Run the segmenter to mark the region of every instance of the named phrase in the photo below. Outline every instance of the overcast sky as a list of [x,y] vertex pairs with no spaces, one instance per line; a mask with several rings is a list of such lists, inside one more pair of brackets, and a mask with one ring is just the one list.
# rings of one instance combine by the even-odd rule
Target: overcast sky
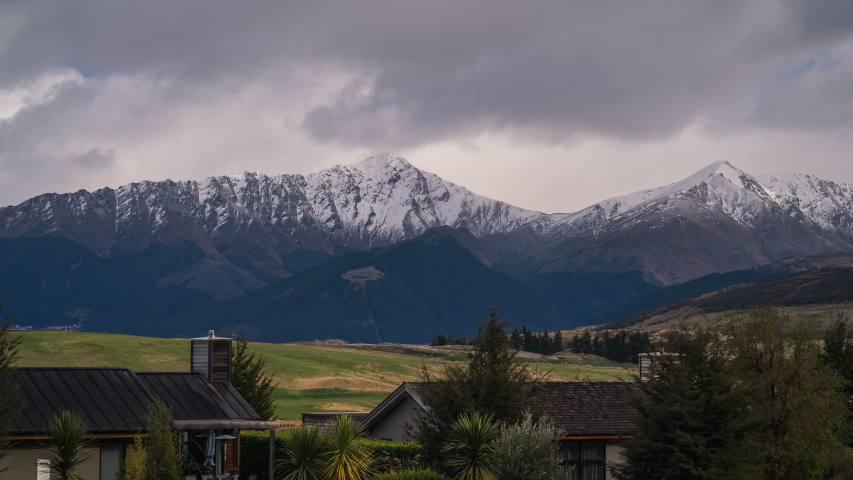
[[487,196],[541,212],[575,211],[605,198],[674,182],[717,160],[727,160],[751,174],[786,172],[807,173],[838,181],[853,182],[853,0],[766,0],[510,1],[490,0],[249,2],[221,1],[4,1],[0,3],[0,205],[14,204],[41,193],[116,186],[136,180],[189,179],[246,171],[306,173],[387,151],[403,155],[414,165]]

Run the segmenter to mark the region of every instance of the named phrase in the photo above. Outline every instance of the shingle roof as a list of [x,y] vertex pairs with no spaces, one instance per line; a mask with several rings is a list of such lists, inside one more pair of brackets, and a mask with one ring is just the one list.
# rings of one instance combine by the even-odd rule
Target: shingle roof
[[[629,433],[635,411],[630,405],[631,396],[639,390],[636,382],[545,382],[539,388],[531,402],[533,406],[554,419],[563,436],[619,436]],[[395,407],[406,398],[413,398],[421,408],[427,408],[416,391],[418,383],[404,383],[365,417],[364,424],[369,429],[382,420]]]
[[136,374],[148,388],[151,393],[160,397],[168,405],[172,408],[173,420],[205,420],[228,419],[261,420],[259,416],[231,384],[220,384],[212,385],[203,380],[201,376],[195,373],[146,373],[141,372]]
[[64,410],[70,410],[81,413],[92,434],[113,433],[133,433],[147,430],[147,407],[158,396],[171,407],[175,426],[184,421],[213,421],[242,422],[243,426],[234,423],[233,428],[267,428],[257,414],[230,384],[209,385],[198,373],[136,373],[126,368],[18,368],[15,376],[21,385],[22,412],[15,420],[9,432],[13,435],[42,435],[54,415]]
[[547,382],[542,384],[533,399],[533,404],[542,409],[546,415],[552,417],[564,436],[614,436],[626,434],[631,430],[633,416],[637,413],[630,405],[630,399],[638,390],[638,385],[634,382]]
[[[364,417],[363,423],[367,429],[372,428],[376,423],[380,421],[395,407],[407,398],[413,399],[421,408],[425,409],[429,408],[424,403],[420,396],[415,389],[417,386],[417,382],[404,382],[382,402]],[[307,414],[303,413],[303,417]]]
[[44,433],[54,415],[64,410],[72,410],[82,415],[92,433],[127,433],[146,428],[146,407],[154,399],[132,370],[119,368],[19,368],[15,376],[21,385],[21,399],[24,405],[21,413],[14,421],[9,433],[20,435],[36,435]]

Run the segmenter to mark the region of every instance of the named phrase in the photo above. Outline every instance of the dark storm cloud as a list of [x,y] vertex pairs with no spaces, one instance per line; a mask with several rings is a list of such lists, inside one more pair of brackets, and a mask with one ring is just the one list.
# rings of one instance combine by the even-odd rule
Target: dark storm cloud
[[[651,0],[642,2],[463,2],[429,2],[386,7],[383,15],[371,15],[348,3],[347,22],[334,23],[326,47],[328,52],[362,67],[366,75],[328,104],[309,112],[304,126],[319,139],[353,145],[402,147],[502,130],[547,142],[572,141],[576,135],[593,134],[633,140],[665,138],[699,119],[713,118],[723,129],[728,121],[774,127],[779,123],[755,114],[739,118],[740,111],[773,82],[775,73],[831,47],[850,34],[841,19],[849,8],[826,4],[792,9],[775,2],[695,1],[672,2]],[[795,123],[821,110],[826,99],[811,92],[800,103],[820,100],[805,110],[787,110],[783,122]],[[824,17],[836,19],[834,34],[818,38]],[[766,96],[761,108],[784,111],[779,96]],[[828,81],[846,81],[827,71]]]
[[[851,32],[851,3],[833,0],[803,2],[731,1],[556,2],[442,1],[429,2],[154,2],[22,2],[3,6],[2,15],[17,21],[18,28],[2,41],[0,77],[8,83],[57,65],[70,66],[87,75],[107,75],[117,72],[159,71],[177,81],[208,82],[226,79],[238,83],[260,68],[299,68],[302,61],[329,61],[348,67],[359,76],[328,103],[308,112],[304,125],[316,138],[355,144],[405,146],[502,129],[514,130],[535,137],[558,141],[582,132],[637,139],[668,136],[698,118],[759,93],[773,72],[810,56],[804,40],[845,38]],[[791,23],[799,27],[799,37],[786,32]]]
[[823,40],[844,37],[853,33],[853,2],[845,0],[786,0],[786,4],[790,8],[794,24],[805,39]]
[[[145,158],[152,171],[172,176],[176,165],[197,161],[198,166],[183,171],[211,174],[210,165],[255,149],[276,156],[283,145],[308,140],[315,146],[337,145],[342,149],[383,150],[409,149],[494,135],[548,145],[565,145],[589,136],[642,143],[670,138],[694,124],[708,125],[714,132],[853,130],[851,102],[853,65],[853,4],[846,0],[777,0],[509,1],[494,0],[253,2],[148,0],[144,2],[50,2],[8,1],[0,4],[0,163],[9,178],[26,178],[29,172],[50,172],[53,180],[37,188],[61,189],[65,179],[84,174],[94,183],[113,170],[134,171],[122,160]],[[245,167],[234,159],[234,171]]]

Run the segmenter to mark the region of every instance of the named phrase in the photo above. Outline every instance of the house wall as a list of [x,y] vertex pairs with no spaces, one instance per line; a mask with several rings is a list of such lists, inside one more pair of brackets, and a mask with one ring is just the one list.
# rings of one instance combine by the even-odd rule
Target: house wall
[[[607,441],[605,444],[605,459],[608,464],[613,463],[620,464],[624,462],[622,455],[623,447],[614,444],[613,441]],[[606,480],[613,480],[613,477],[611,473],[609,466],[606,470]]]
[[405,400],[392,409],[385,417],[380,420],[370,429],[369,436],[378,439],[388,439],[396,441],[402,441],[408,439],[405,434],[404,425],[413,423],[415,412],[421,408],[415,401],[406,396]]
[[[45,451],[40,447],[36,445],[31,445],[27,446],[17,446],[10,449],[7,455],[0,463],[0,469],[9,468],[9,469],[0,473],[0,480],[37,480],[37,460],[47,458]],[[82,466],[75,472],[87,479],[96,480],[100,478],[100,448],[92,448],[85,450],[92,455],[80,465]]]

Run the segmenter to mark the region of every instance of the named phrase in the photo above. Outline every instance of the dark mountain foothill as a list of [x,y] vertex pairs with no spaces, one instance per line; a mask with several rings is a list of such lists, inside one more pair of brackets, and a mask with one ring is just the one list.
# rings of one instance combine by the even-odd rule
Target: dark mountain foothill
[[[790,257],[803,258],[835,252],[853,252],[853,186],[799,174],[754,177],[725,162],[717,162],[679,182],[602,201],[577,212],[548,214],[524,209],[483,197],[417,168],[396,155],[384,154],[348,165],[340,165],[308,175],[267,175],[249,172],[194,181],[141,182],[93,191],[40,195],[17,205],[0,208],[0,294],[18,324],[39,327],[82,323],[84,330],[162,335],[199,334],[201,312],[223,325],[240,325],[285,340],[330,336],[365,341],[416,339],[426,341],[437,332],[467,334],[478,317],[496,304],[516,322],[531,328],[566,328],[628,316],[729,284],[777,276],[758,268]],[[340,270],[361,259],[385,275],[383,279],[343,279]],[[311,307],[310,303],[333,298],[337,301]]]
[[290,341],[339,338],[352,342],[428,342],[437,331],[461,334],[476,332],[478,319],[487,314],[487,305],[497,305],[513,324],[555,329],[567,321],[553,303],[548,302],[510,275],[490,268],[461,243],[471,239],[472,234],[442,227],[429,232],[421,237],[386,247],[348,254],[217,306],[181,315],[156,325],[157,331],[180,335],[209,325],[219,329],[232,329],[241,324],[249,324],[248,333],[271,341]]
[[683,317],[719,312],[750,309],[767,304],[782,307],[829,304],[843,304],[853,302],[853,268],[824,268],[826,269],[807,270],[779,277],[732,285],[699,295],[690,299],[642,312],[599,327],[601,329],[616,329],[629,328],[653,317],[663,320],[672,320]]

